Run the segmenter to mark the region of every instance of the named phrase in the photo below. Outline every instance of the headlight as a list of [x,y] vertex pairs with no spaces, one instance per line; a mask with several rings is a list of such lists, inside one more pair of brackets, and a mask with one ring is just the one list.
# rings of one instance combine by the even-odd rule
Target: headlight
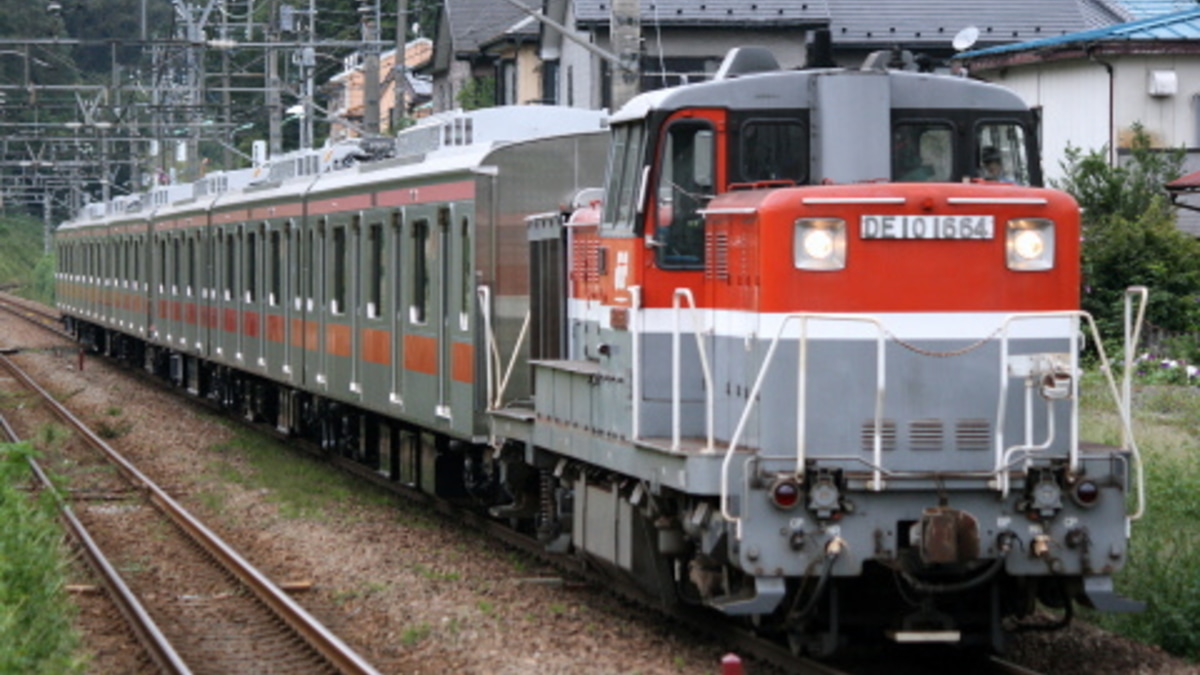
[[1008,221],[1006,247],[1008,269],[1020,271],[1032,271],[1053,269],[1054,263],[1054,221],[1043,219],[1020,219]]
[[846,264],[846,232],[845,221],[840,219],[800,219],[795,222],[794,255],[794,262],[797,269],[830,271],[843,269]]

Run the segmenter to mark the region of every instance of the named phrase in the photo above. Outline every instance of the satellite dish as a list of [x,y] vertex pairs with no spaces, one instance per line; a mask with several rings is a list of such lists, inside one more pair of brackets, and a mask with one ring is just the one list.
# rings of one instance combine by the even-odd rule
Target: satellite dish
[[952,44],[954,49],[960,52],[970,48],[977,42],[979,35],[979,29],[975,26],[968,26],[959,31],[953,39]]

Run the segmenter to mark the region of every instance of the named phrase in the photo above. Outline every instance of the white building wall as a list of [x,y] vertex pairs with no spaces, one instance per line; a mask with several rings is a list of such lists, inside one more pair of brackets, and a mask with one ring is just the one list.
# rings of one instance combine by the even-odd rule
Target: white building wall
[[[1123,57],[1119,62],[1117,72],[1117,126],[1121,134],[1121,145],[1127,145],[1131,126],[1139,121],[1148,133],[1155,147],[1174,148],[1182,147],[1195,148],[1200,144],[1198,137],[1196,99],[1200,94],[1200,60],[1193,55],[1148,55]],[[1151,95],[1151,79],[1154,72],[1164,73],[1159,82],[1174,81],[1175,94]]]

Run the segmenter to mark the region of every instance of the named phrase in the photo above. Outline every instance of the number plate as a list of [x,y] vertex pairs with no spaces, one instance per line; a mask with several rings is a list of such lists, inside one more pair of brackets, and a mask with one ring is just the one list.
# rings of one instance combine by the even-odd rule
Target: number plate
[[994,218],[990,215],[964,215],[960,216],[926,215],[862,215],[860,223],[860,238],[864,239],[992,239],[994,231]]

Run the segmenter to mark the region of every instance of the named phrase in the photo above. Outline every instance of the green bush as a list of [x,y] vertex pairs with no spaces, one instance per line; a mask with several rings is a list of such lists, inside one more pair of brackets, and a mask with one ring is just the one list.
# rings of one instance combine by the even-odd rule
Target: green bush
[[1200,242],[1177,229],[1173,209],[1162,185],[1181,175],[1183,150],[1159,151],[1150,147],[1150,138],[1140,126],[1135,125],[1129,160],[1118,166],[1109,166],[1104,151],[1085,152],[1070,146],[1063,166],[1066,176],[1053,185],[1074,195],[1083,210],[1083,273],[1082,306],[1095,317],[1103,335],[1113,337],[1121,335],[1125,288],[1144,284],[1151,291],[1146,320],[1167,331],[1193,331],[1200,326]]
[[27,490],[18,489],[29,481],[30,471],[27,459],[32,451],[26,444],[0,446],[0,673],[68,674],[82,672],[82,665],[76,657],[77,638],[72,625],[74,606],[65,593],[65,557],[62,548],[62,531],[56,519],[55,507],[48,498],[33,499]]

